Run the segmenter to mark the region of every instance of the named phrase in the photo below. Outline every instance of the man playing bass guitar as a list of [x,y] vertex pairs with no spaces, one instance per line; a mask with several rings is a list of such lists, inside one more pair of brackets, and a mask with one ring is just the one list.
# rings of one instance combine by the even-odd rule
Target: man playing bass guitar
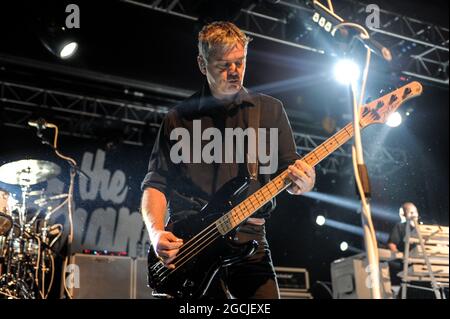
[[[299,195],[311,190],[315,182],[315,172],[313,168],[299,159],[290,125],[282,104],[279,100],[263,94],[250,92],[243,85],[246,63],[247,47],[251,39],[231,22],[214,22],[203,27],[198,36],[198,66],[206,81],[202,89],[169,111],[161,126],[150,157],[148,172],[142,183],[143,192],[141,209],[154,252],[165,268],[161,272],[173,270],[177,267],[174,260],[188,239],[177,235],[165,227],[166,213],[170,215],[170,222],[184,221],[188,224],[217,193],[227,183],[237,177],[249,177],[254,179],[251,192],[266,184],[278,172],[288,167],[292,183],[287,190],[290,194]],[[204,296],[214,298],[227,297],[243,298],[280,298],[274,269],[265,233],[265,222],[276,205],[272,199],[237,227],[232,239],[238,242],[256,241],[255,252],[225,267],[219,267]],[[237,134],[245,132],[244,156],[237,151],[231,155],[229,144],[238,140],[239,136],[230,139],[230,132]],[[251,162],[250,138],[255,136],[246,130],[254,127],[256,134],[256,153],[260,155],[260,161]],[[265,148],[273,151],[271,155],[272,162],[262,168],[261,162],[265,154],[260,151]],[[259,174],[249,173],[249,166],[256,163]],[[250,125],[257,118],[257,124]]]

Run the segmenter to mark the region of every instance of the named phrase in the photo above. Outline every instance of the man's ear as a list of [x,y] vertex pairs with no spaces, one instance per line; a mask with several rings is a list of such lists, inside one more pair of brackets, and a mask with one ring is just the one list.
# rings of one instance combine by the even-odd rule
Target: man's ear
[[199,67],[200,70],[202,74],[206,75],[206,66],[205,59],[202,57],[204,56],[198,55],[197,59]]

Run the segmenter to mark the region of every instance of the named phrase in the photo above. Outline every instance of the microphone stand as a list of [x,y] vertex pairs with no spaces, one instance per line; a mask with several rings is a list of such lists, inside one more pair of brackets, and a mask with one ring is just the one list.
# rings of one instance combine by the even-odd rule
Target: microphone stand
[[[352,81],[349,88],[352,101],[354,140],[354,144],[352,147],[352,159],[355,178],[355,182],[357,187],[357,194],[360,198],[362,211],[361,216],[361,220],[363,229],[365,246],[368,263],[366,270],[368,273],[366,284],[371,291],[371,295],[373,299],[382,299],[380,284],[380,274],[378,250],[376,236],[372,221],[370,205],[370,201],[371,195],[369,178],[363,155],[363,149],[360,130],[361,110],[370,61],[370,49],[366,47],[367,52],[366,61],[361,88],[359,103],[356,97],[356,82]],[[337,29],[346,26],[354,27],[358,29],[362,32],[360,36],[366,39],[370,37],[367,31],[362,26],[352,23],[344,22],[335,26],[332,32],[333,36]]]
[[[47,123],[42,120],[40,123],[45,123],[39,125],[37,134],[41,139],[42,143],[49,146],[53,149],[57,156],[67,161],[71,167],[70,174],[70,180],[67,201],[68,207],[69,227],[69,231],[67,243],[67,251],[63,266],[62,280],[63,280],[64,289],[69,299],[72,299],[72,295],[68,288],[66,284],[66,271],[69,260],[71,256],[72,245],[73,239],[73,201],[74,183],[75,177],[77,173],[89,179],[88,175],[81,170],[78,166],[76,161],[72,158],[64,155],[60,152],[57,146],[57,142],[59,130],[57,125],[51,123]],[[42,127],[47,128],[53,128],[55,131],[54,142],[52,144],[43,138],[41,131]]]
[[[79,174],[79,175],[84,177],[89,180],[90,178],[76,163],[69,160],[65,159],[67,163],[72,167],[70,168]],[[58,155],[59,151],[57,148],[44,138],[42,132],[41,133],[39,129],[37,131],[37,136],[41,139],[41,143],[48,146]]]

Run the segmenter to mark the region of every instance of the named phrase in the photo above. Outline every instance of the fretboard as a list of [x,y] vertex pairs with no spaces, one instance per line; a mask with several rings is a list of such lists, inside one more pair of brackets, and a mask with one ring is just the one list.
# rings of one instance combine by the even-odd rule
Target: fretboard
[[[226,214],[217,220],[215,224],[219,232],[224,235],[231,231],[281,192],[287,188],[292,182],[289,176],[288,170],[285,170],[275,178],[269,182],[232,209]],[[353,137],[353,124],[349,122],[349,124],[318,146],[301,159],[313,167],[344,144]]]

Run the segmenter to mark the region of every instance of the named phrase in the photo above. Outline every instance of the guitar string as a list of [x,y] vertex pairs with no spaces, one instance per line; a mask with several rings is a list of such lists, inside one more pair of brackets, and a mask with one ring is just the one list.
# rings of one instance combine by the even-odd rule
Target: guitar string
[[[211,231],[215,229],[214,224],[214,222],[204,229],[198,234],[189,240],[187,243],[180,247],[180,251],[178,255],[179,256],[183,255],[184,252],[192,246],[194,245],[205,236],[207,236]],[[156,266],[162,264],[164,268],[165,266],[163,265],[165,264],[160,261],[153,266]],[[208,232],[205,234],[203,233]],[[210,229],[209,230],[209,231],[206,230]],[[193,241],[194,239],[195,241],[195,242]]]
[[[178,261],[173,264],[177,267],[173,269],[166,268],[166,271],[162,272],[159,276],[159,277],[164,276],[166,276],[160,280],[164,280],[170,275],[177,270],[181,268],[182,264],[183,265],[191,259],[197,254],[210,245],[216,239],[220,237],[221,233],[217,230],[213,233],[200,245],[199,244],[200,249],[193,251],[192,250],[192,254],[187,254],[189,255],[185,256]],[[255,209],[255,211],[256,211],[271,199],[268,199],[268,200]],[[181,264],[176,265],[176,264],[181,262]],[[203,247],[200,246],[203,245]]]
[[[217,227],[217,226],[212,230],[212,231],[216,231],[211,234],[211,230],[207,234],[202,237],[206,236],[210,236],[203,241],[203,242],[198,245],[199,246],[206,244],[206,246],[205,247],[215,240],[215,237],[212,241],[208,242],[208,241],[216,235],[221,234]],[[179,255],[177,257],[177,261],[176,259],[175,264],[180,262],[185,258],[190,256],[191,252],[192,251],[186,252],[186,249],[183,256]],[[216,225],[225,226],[227,229],[227,223],[231,223],[229,221],[227,222],[221,221],[213,224],[214,225]],[[262,207],[265,203],[261,205],[257,208],[255,209],[254,203],[250,200],[251,205],[252,204],[254,211],[258,210],[261,206]],[[242,211],[243,210],[238,208],[240,207],[238,206],[242,206],[244,202],[242,202],[242,203],[236,206],[233,210],[234,210],[238,209]],[[189,259],[193,257],[193,256],[199,252],[199,251],[195,250],[191,253],[195,254],[189,258]],[[267,188],[266,190],[271,197],[273,195],[272,194]],[[262,189],[257,191],[257,192],[261,192],[263,190]],[[238,212],[239,217],[243,218],[241,217],[239,213]],[[195,247],[196,250],[199,247]],[[164,265],[163,267],[167,269]],[[234,218],[235,220],[235,217],[231,217]],[[246,209],[248,209],[247,206]],[[236,224],[239,225],[239,223]],[[271,185],[274,186],[276,185]],[[228,215],[223,215],[226,216]]]
[[[180,248],[180,252],[177,257],[181,257],[184,253],[189,247],[194,245],[200,240],[207,236],[214,230],[217,228],[217,221],[207,227],[201,232],[192,238],[185,244]],[[237,212],[238,217],[245,219],[245,213],[243,213],[242,209],[240,209],[241,213]],[[156,267],[156,266],[161,264],[164,265],[163,263],[159,262],[152,267],[152,268]],[[237,206],[232,210],[236,210],[240,204]],[[236,219],[236,215],[231,218]],[[221,226],[225,225],[223,223],[219,225]],[[206,234],[202,234],[206,231],[207,231]],[[225,214],[222,218],[226,216]],[[211,229],[208,231],[206,230]],[[242,214],[243,216],[240,215]]]
[[[184,249],[178,254],[177,259],[187,252],[188,247],[185,245],[191,246],[195,244],[200,240],[206,236],[208,236],[211,231],[217,228],[217,225],[222,226],[226,225],[227,221],[219,223],[215,222],[210,225],[190,240],[184,245],[180,249]],[[231,218],[235,221],[237,217],[243,220],[245,219],[246,215],[245,211],[249,211],[249,207],[246,205],[244,205],[245,208],[240,208],[243,204],[243,202],[236,206],[233,210],[235,210],[237,214],[236,213],[233,217],[233,213]],[[165,265],[161,262],[158,262],[148,269],[155,269],[159,265]],[[270,185],[276,187],[275,183],[275,179],[270,182],[274,185]],[[270,196],[274,196],[270,190],[266,189],[269,193]],[[210,230],[205,234],[203,234],[205,231],[212,227],[214,228]],[[253,195],[263,190],[261,189],[256,192]],[[254,209],[255,208],[252,201],[250,201]],[[248,214],[249,217],[252,214]],[[225,214],[222,218],[226,216]],[[192,241],[195,239],[195,242]],[[230,218],[227,219],[230,220]],[[204,235],[200,236],[202,234]]]

